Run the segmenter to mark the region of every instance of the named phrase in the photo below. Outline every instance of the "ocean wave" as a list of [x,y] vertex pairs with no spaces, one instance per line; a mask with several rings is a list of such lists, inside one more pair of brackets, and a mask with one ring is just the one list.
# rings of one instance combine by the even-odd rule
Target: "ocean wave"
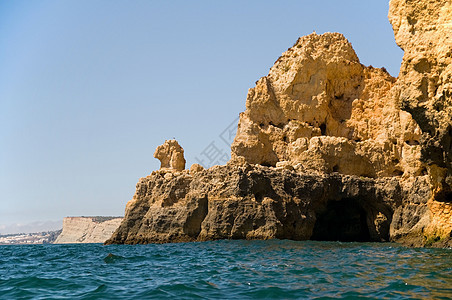
[[393,244],[321,242],[306,241],[300,242],[281,240],[264,241],[224,241],[152,245],[115,245],[105,246],[96,244],[0,246],[0,299],[33,298],[41,299],[56,298],[85,299],[128,299],[135,298],[158,299],[171,298],[186,299],[207,298],[274,299],[338,297],[343,298],[405,298],[420,299],[431,298],[446,299],[452,296],[452,251],[448,249],[412,249]]

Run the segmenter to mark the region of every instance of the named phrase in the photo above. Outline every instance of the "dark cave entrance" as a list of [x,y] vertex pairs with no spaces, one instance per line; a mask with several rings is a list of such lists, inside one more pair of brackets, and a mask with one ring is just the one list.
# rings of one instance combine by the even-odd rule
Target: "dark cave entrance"
[[317,215],[317,219],[315,223],[311,240],[326,241],[360,242],[366,242],[371,241],[370,235],[367,223],[367,216],[366,212],[359,204],[358,200],[356,199],[345,198],[338,201],[330,200],[328,203],[325,211]]

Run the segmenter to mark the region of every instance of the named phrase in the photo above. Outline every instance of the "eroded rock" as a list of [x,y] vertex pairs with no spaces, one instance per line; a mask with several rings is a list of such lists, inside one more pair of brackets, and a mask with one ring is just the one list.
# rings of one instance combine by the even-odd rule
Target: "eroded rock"
[[127,203],[125,219],[107,243],[135,243],[195,241],[218,239],[261,239],[278,238],[300,240],[309,239],[355,241],[396,241],[412,246],[452,246],[452,169],[451,164],[452,140],[452,3],[444,0],[428,1],[391,0],[389,18],[393,26],[397,43],[405,52],[399,76],[396,80],[384,70],[362,65],[349,42],[339,33],[312,34],[301,38],[277,60],[268,75],[258,80],[248,93],[245,112],[241,113],[237,134],[231,148],[231,159],[226,166],[216,166],[206,170],[196,164],[186,171],[182,148],[173,140],[157,148],[155,157],[161,160],[161,169],[140,180],[133,199]]
[[452,231],[452,214],[450,210],[452,203],[452,2],[446,0],[426,1],[391,0],[388,17],[393,27],[397,44],[405,51],[398,79],[392,91],[392,95],[398,102],[401,108],[411,114],[421,129],[420,143],[421,151],[420,159],[427,167],[430,178],[432,196],[428,204],[428,221],[423,233],[427,239],[441,239],[450,238]]
[[216,166],[205,172],[198,172],[194,174],[180,173],[167,180],[158,172],[139,180],[134,198],[128,203],[125,220],[107,243],[124,243],[129,244],[159,242],[201,241],[217,239],[267,239],[274,238],[304,240],[312,238],[326,240],[390,241],[392,232],[400,235],[402,230],[417,224],[403,224],[404,220],[393,221],[394,212],[405,202],[412,198],[419,199],[419,204],[425,206],[430,193],[427,176],[420,177],[409,185],[401,185],[399,179],[392,177],[377,179],[369,179],[335,173],[331,174],[317,174],[248,164],[243,166]]
[[161,165],[160,169],[165,169],[176,170],[180,171],[185,169],[185,164],[186,162],[184,156],[184,151],[183,149],[176,140],[166,140],[164,144],[157,147],[153,156],[161,161]]
[[420,160],[419,140],[421,136],[421,130],[410,114],[401,110],[394,99],[388,95],[396,80],[384,70],[362,66],[351,45],[342,34],[334,33],[327,33],[320,35],[313,33],[300,39],[277,60],[267,76],[260,79],[248,93],[245,112],[240,115],[239,127],[232,148],[232,160],[242,157],[249,163],[273,166],[282,161],[288,161],[294,165],[301,163],[306,170],[324,172],[339,172],[343,174],[373,177],[418,175],[426,171]]

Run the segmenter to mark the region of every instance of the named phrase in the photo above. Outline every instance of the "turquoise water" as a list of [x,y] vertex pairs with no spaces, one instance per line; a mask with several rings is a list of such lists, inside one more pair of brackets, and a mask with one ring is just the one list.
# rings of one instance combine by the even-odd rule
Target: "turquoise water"
[[126,299],[130,298],[157,299],[225,299],[326,298],[335,297],[353,299],[357,298],[406,299],[452,299],[452,249],[412,249],[392,244],[323,242],[302,242],[271,240],[267,241],[225,241],[154,245],[121,245],[105,246],[98,244],[0,246],[0,299]]

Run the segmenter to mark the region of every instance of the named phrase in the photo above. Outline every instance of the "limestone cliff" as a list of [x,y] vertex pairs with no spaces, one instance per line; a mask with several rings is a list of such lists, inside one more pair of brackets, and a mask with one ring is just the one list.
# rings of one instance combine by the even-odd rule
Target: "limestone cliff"
[[276,61],[269,74],[258,81],[255,88],[250,89],[247,97],[246,111],[240,115],[238,132],[232,147],[232,159],[238,162],[245,161],[249,163],[274,166],[278,163],[290,164],[297,167],[302,171],[337,172],[344,174],[372,177],[421,175],[426,170],[419,160],[420,152],[419,142],[421,130],[409,113],[400,110],[394,100],[389,97],[388,93],[396,81],[383,69],[362,66],[359,61],[351,45],[340,33],[326,33],[320,36],[314,33],[300,39]]
[[[263,239],[276,238],[301,240],[308,239],[356,241],[389,241],[394,211],[407,199],[424,204],[430,193],[425,176],[416,178],[410,185],[401,185],[397,178],[372,179],[338,174],[318,174],[258,165],[245,164],[241,166],[226,165],[195,172],[189,171],[173,172],[165,170],[156,171],[138,182],[136,192],[133,198],[127,205],[126,214],[123,222],[108,243],[134,243],[197,241],[216,239]],[[420,210],[413,213],[414,219],[424,212]]]
[[392,91],[392,95],[402,110],[409,112],[423,132],[420,138],[421,155],[420,160],[427,165],[432,195],[428,202],[429,210],[428,222],[423,231],[423,235],[436,239],[450,237],[452,230],[452,2],[447,0],[426,1],[390,0],[389,19],[393,27],[397,44],[405,51],[398,79]]
[[103,243],[110,238],[112,234],[118,227],[122,221],[122,217],[67,217],[63,219],[63,229],[61,233],[54,242],[55,244],[74,243]]
[[231,148],[231,160],[227,165],[206,170],[199,166],[184,171],[183,149],[173,140],[157,148],[155,157],[161,160],[162,168],[139,181],[134,198],[127,204],[125,220],[107,243],[139,243],[201,240],[224,238],[270,238],[396,241],[411,245],[452,245],[451,141],[452,131],[452,36],[452,5],[450,1],[430,0],[419,1],[391,0],[389,18],[394,30],[396,41],[405,52],[399,77],[394,78],[384,70],[362,65],[348,40],[340,33],[311,34],[301,38],[277,60],[268,75],[258,80],[255,87],[249,90],[245,110],[240,116],[237,134]]

